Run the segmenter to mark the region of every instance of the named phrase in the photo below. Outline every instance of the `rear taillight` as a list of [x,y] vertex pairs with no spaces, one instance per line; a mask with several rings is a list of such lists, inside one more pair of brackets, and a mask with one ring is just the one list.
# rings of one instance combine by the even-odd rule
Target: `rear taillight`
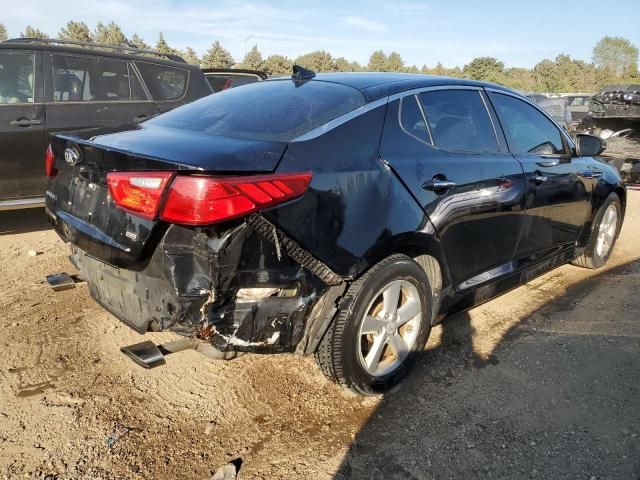
[[205,225],[237,218],[290,200],[303,195],[307,189],[312,176],[310,172],[305,173],[234,177],[177,176],[170,187],[165,204],[160,215],[160,219],[173,223],[192,225]]
[[140,216],[148,219],[152,219],[156,217],[162,196],[166,186],[174,172],[112,172],[107,174],[107,182],[110,194],[114,202],[118,205]]
[[53,153],[51,144],[49,144],[46,151],[45,158],[45,173],[47,177],[55,177],[57,174],[57,170],[54,165],[55,161],[55,157]]

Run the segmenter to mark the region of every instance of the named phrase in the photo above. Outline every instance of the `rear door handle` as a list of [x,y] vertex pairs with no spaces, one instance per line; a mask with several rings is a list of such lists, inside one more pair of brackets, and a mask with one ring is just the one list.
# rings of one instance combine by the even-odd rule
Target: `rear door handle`
[[18,126],[25,127],[37,125],[39,125],[43,122],[41,120],[33,119],[33,120],[25,118],[22,118],[11,121],[10,124],[12,126]]
[[535,175],[537,176],[532,177],[530,181],[536,184],[537,185],[539,185],[547,181],[548,178],[547,177],[540,174]]
[[538,165],[542,167],[551,167],[556,166],[560,164],[560,160],[558,159],[545,159],[537,163]]
[[438,192],[450,189],[456,186],[456,183],[454,182],[442,179],[434,178],[434,179],[427,181],[422,184],[423,189],[431,191]]

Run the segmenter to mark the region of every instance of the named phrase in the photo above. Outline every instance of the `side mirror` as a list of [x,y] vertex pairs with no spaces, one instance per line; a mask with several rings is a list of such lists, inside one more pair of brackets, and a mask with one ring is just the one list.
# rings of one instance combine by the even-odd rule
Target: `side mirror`
[[576,135],[576,152],[578,157],[590,157],[599,155],[606,148],[606,141],[599,137],[587,134],[580,133]]

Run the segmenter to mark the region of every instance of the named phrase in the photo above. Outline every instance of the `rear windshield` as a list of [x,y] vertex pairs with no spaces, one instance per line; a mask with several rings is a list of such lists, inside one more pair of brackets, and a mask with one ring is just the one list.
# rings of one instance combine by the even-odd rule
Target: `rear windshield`
[[366,104],[364,98],[360,92],[353,88],[338,84],[318,81],[296,82],[287,79],[253,83],[240,88],[227,90],[204,98],[149,120],[146,124],[187,130],[208,134],[273,141],[289,141],[327,122]]

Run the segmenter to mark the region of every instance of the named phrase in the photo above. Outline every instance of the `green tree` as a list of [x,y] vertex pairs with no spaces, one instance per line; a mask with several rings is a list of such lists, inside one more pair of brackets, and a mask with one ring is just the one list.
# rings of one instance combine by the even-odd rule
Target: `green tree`
[[4,24],[0,23],[0,41],[4,41],[8,39],[8,33]]
[[129,42],[130,46],[141,49],[145,49],[147,50],[151,49],[151,46],[144,41],[140,36],[134,33],[130,39],[129,38]]
[[263,70],[269,75],[276,76],[283,76],[292,74],[292,67],[293,63],[292,60],[287,57],[282,55],[275,54],[268,56],[264,62]]
[[504,70],[504,85],[514,89],[528,92],[535,90],[535,80],[532,71],[526,68],[517,67]]
[[466,78],[474,80],[486,81],[494,83],[504,83],[504,63],[493,57],[478,57],[473,59],[470,63],[464,66],[462,70],[462,74]]
[[254,70],[264,70],[264,61],[262,55],[258,49],[256,44],[245,55],[243,60],[240,65],[242,68]]
[[24,32],[23,32],[19,35],[23,38],[34,38],[45,39],[49,38],[47,34],[40,30],[29,25],[27,25]]
[[111,21],[106,26],[102,22],[98,22],[94,34],[94,39],[95,43],[99,44],[119,46],[129,46],[128,40],[122,30],[115,22]]
[[94,42],[89,28],[86,23],[82,22],[68,21],[65,27],[61,29],[58,35],[58,39],[63,40],[69,40],[85,42],[89,43]]
[[592,58],[594,63],[597,67],[610,69],[615,75],[620,77],[627,73],[637,71],[638,65],[638,48],[627,39],[623,37],[618,37],[606,36],[597,42],[593,49]]
[[363,66],[361,65],[356,61],[352,61],[349,65],[350,71],[355,72],[361,72],[365,70]]
[[402,58],[399,53],[395,52],[391,52],[387,58],[387,69],[384,71],[395,72],[399,72],[403,71],[404,67],[404,62]]
[[330,53],[323,50],[311,52],[298,57],[294,63],[318,73],[327,72],[332,72],[336,71],[335,62]]
[[210,48],[204,55],[202,58],[202,68],[231,68],[235,62],[229,51],[223,48],[219,42],[215,41]]
[[196,52],[193,48],[189,47],[188,46],[182,56],[186,62],[190,64],[199,66],[201,62],[201,61]]
[[381,49],[373,52],[369,59],[368,65],[367,66],[367,70],[371,71],[375,71],[386,72],[388,67],[388,59],[385,53]]
[[156,43],[154,49],[159,52],[164,54],[175,55],[183,55],[183,53],[178,50],[171,47],[169,45],[164,38],[163,34],[164,33],[160,32],[158,41]]
[[334,60],[335,71],[340,72],[348,72],[353,71],[350,62],[344,57],[339,57]]

